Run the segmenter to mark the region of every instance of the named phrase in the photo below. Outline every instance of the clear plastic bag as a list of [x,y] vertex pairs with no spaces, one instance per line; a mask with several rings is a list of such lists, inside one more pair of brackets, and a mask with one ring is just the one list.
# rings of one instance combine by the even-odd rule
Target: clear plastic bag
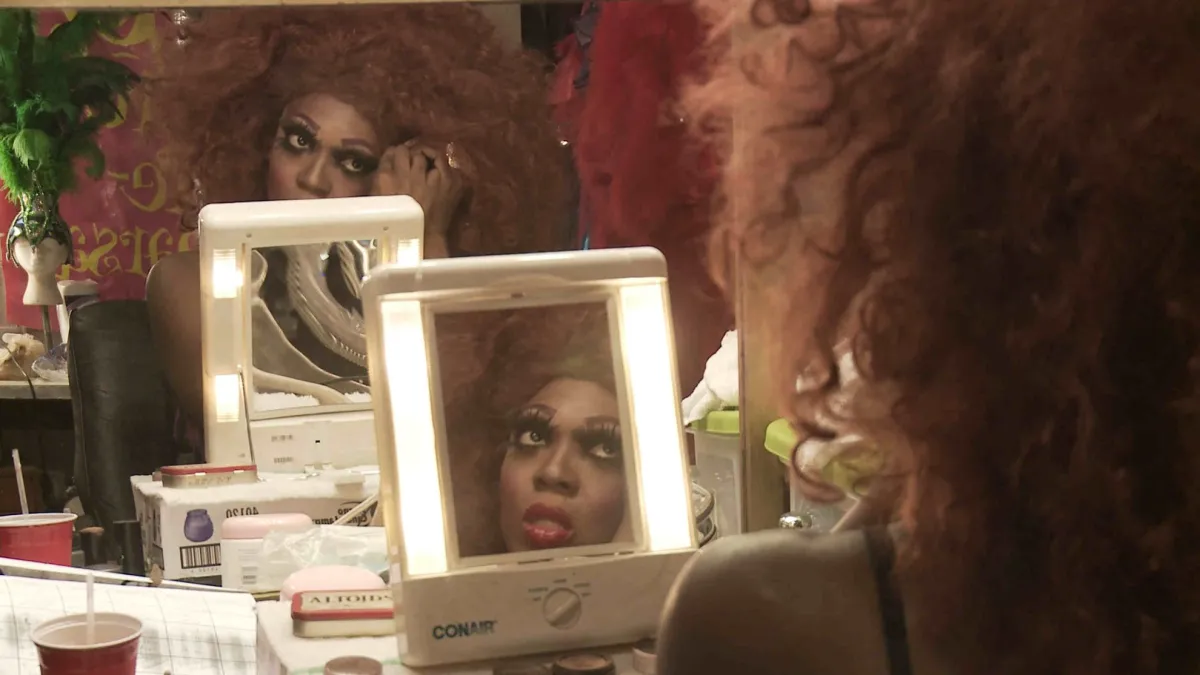
[[385,528],[379,527],[368,527],[323,525],[301,532],[272,532],[263,539],[258,558],[260,572],[265,579],[270,579],[279,583],[298,570],[314,566],[343,565],[357,567],[382,575],[387,571],[389,566]]

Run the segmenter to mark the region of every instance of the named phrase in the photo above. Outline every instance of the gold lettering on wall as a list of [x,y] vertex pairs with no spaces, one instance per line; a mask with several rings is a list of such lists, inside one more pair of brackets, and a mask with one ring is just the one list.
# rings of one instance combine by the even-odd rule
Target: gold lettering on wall
[[129,47],[153,41],[155,37],[156,23],[155,13],[139,13],[125,23],[132,24],[124,37],[117,37],[102,35],[104,41],[119,47]]
[[[154,212],[162,209],[166,202],[167,192],[166,184],[160,169],[154,163],[145,162],[138,165],[131,174],[112,172],[108,173],[121,185],[120,189],[133,206],[144,212]],[[149,201],[144,202],[134,196],[126,186],[136,191],[143,191],[150,187],[153,191]]]
[[134,227],[119,233],[113,228],[92,223],[86,226],[72,226],[71,231],[74,238],[77,262],[71,266],[64,265],[59,271],[58,278],[64,280],[75,274],[93,278],[125,273],[145,277],[157,262],[164,257],[173,253],[191,250],[195,244],[195,232],[173,233],[173,228],[161,227],[151,231],[141,228]]

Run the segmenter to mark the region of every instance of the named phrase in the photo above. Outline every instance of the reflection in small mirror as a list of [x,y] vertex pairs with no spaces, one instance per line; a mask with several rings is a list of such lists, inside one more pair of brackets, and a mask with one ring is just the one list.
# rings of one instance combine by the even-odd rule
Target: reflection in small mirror
[[[559,548],[632,544],[630,495],[626,485],[627,463],[622,419],[628,419],[617,391],[609,313],[604,302],[480,312],[442,313],[435,320],[451,481],[460,558]],[[493,347],[485,358],[465,361],[472,367],[461,368],[464,345],[490,334]]]
[[251,343],[254,387],[253,412],[263,413],[316,406],[370,404],[360,292],[363,277],[373,263],[375,246],[370,242],[349,241],[321,244],[256,249],[251,258]]

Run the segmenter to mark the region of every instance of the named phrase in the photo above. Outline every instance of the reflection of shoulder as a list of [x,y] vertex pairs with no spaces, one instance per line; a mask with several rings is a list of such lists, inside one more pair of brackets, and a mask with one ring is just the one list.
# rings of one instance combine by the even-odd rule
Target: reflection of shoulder
[[200,283],[199,255],[197,251],[185,251],[166,256],[159,260],[151,269],[146,281],[146,299],[152,311],[156,306],[171,305],[186,297],[195,296],[198,303]]
[[828,671],[819,665],[844,647],[852,648],[861,638],[863,616],[869,621],[874,616],[873,583],[861,533],[815,536],[793,530],[775,530],[719,540],[701,551],[688,565],[668,600],[659,641],[660,675],[699,675],[742,672],[761,675]]

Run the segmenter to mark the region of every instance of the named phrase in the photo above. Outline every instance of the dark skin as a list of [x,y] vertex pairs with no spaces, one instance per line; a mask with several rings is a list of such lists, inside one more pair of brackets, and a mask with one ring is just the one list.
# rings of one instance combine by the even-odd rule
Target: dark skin
[[[404,194],[411,195],[425,211],[424,258],[446,257],[446,236],[454,213],[461,202],[464,188],[460,174],[449,166],[444,150],[413,141],[389,148],[384,148],[375,129],[353,106],[327,94],[317,93],[295,100],[283,110],[268,159],[267,199],[312,199]],[[147,280],[147,296],[152,332],[170,386],[185,417],[199,427],[203,422],[203,396],[199,252],[190,250],[165,257],[152,268]]]
[[[875,583],[861,532],[816,536],[793,530],[775,530],[721,539],[699,552],[685,569],[668,600],[658,639],[657,675],[727,675],[738,672],[759,675],[889,675],[889,669]],[[915,675],[950,675],[951,671],[930,652],[928,641],[921,638],[921,621],[906,605],[912,668]],[[904,578],[900,579],[900,591],[904,594]]]

